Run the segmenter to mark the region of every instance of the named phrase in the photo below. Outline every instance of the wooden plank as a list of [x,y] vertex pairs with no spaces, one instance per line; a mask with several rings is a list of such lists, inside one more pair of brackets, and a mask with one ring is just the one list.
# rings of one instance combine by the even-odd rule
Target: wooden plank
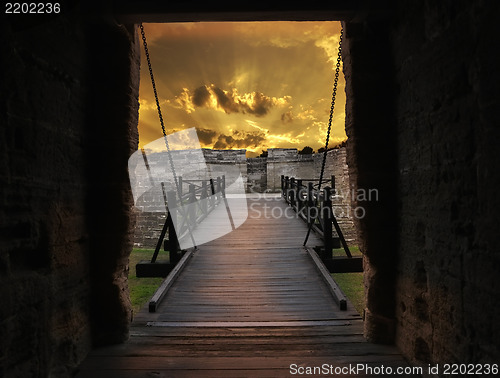
[[313,336],[336,335],[363,335],[363,322],[359,318],[348,321],[352,324],[345,326],[335,323],[335,325],[307,327],[297,326],[275,327],[267,327],[263,328],[259,327],[216,327],[204,327],[200,328],[191,326],[187,327],[161,328],[149,327],[143,325],[139,326],[133,323],[131,329],[131,336],[156,337],[168,337],[172,336],[195,337],[201,336],[210,337],[245,337],[249,336],[262,337],[279,337],[299,335],[305,337]]
[[[336,349],[338,355],[366,353],[367,349],[376,353],[396,353],[394,347],[388,346],[378,345],[366,342],[362,335],[321,335],[323,336],[314,335],[305,337],[296,335],[286,336],[279,335],[273,336],[221,337],[208,337],[204,334],[196,337],[186,337],[182,336],[170,337],[165,336],[161,337],[148,337],[136,338],[119,348],[114,347],[110,348],[100,348],[94,352],[103,355],[101,354],[130,353],[143,353],[141,352],[136,352],[136,348],[154,348],[161,347],[162,351],[158,351],[158,353],[164,353],[164,351],[177,348],[177,345],[182,345],[189,346],[196,345],[200,347],[207,348],[206,347],[228,351],[237,349],[242,347],[251,349],[251,345],[267,345],[266,348],[275,348],[281,345],[285,354],[289,344],[314,346],[324,351]],[[261,349],[255,348],[255,352]],[[183,347],[178,347],[181,351]],[[189,353],[194,353],[193,349]]]
[[[362,335],[334,336],[329,335],[327,336],[301,337],[300,336],[278,337],[220,337],[216,338],[204,337],[158,337],[145,339],[135,338],[128,343],[125,348],[112,348],[112,351],[101,350],[94,353],[107,355],[113,353],[123,354],[125,349],[130,353],[134,353],[135,348],[157,348],[162,349],[162,353],[173,348],[183,349],[195,345],[205,348],[208,346],[220,349],[224,343],[224,350],[233,350],[240,349],[242,345],[248,349],[250,346],[262,348],[275,348],[280,346],[286,354],[288,345],[292,345],[296,346],[301,345],[303,349],[312,348],[323,349],[323,346],[327,345],[329,349],[334,348],[342,349],[346,345],[353,346],[354,350],[359,350],[356,344],[360,343],[370,345],[371,348],[376,348],[377,353],[384,349],[376,347],[372,344],[366,343]],[[137,353],[144,353],[141,350]]]
[[393,347],[381,346],[369,343],[356,341],[352,342],[335,342],[329,343],[325,342],[311,343],[307,339],[286,343],[277,341],[271,342],[263,342],[252,340],[235,340],[231,343],[226,343],[222,340],[215,340],[205,339],[203,344],[194,340],[172,340],[167,343],[152,343],[144,344],[128,343],[125,348],[115,348],[107,350],[97,351],[93,356],[126,357],[176,357],[180,358],[186,356],[186,349],[191,357],[207,358],[253,356],[269,356],[287,358],[294,357],[299,358],[304,356],[317,357],[326,355],[333,356],[364,356],[381,354],[386,355],[399,355],[399,351]]
[[149,302],[149,312],[155,312],[159,303],[172,285],[175,280],[179,275],[186,265],[188,260],[192,257],[194,250],[188,250],[181,259],[176,266],[172,270],[156,291]]
[[[160,377],[290,377],[290,364],[301,366],[320,366],[327,363],[337,367],[360,363],[376,366],[408,366],[395,347],[370,344],[363,337],[363,321],[346,298],[347,311],[340,311],[338,302],[345,298],[313,250],[302,246],[307,227],[299,218],[281,219],[253,218],[249,216],[246,222],[235,231],[199,247],[176,279],[165,285],[169,291],[163,291],[163,301],[156,301],[156,313],[149,313],[146,305],[136,316],[130,330],[130,339],[126,344],[96,349],[81,366],[78,378],[119,377],[123,378]],[[260,202],[261,208],[267,203],[285,210],[284,201]],[[310,244],[322,243],[315,235],[311,235]],[[326,374],[321,376],[343,376]],[[369,375],[361,373],[359,377]]]
[[[129,356],[118,357],[110,356],[104,356],[100,357],[96,356],[91,362],[82,367],[82,371],[115,370],[120,371],[127,370],[154,371],[158,369],[181,370],[196,370],[200,375],[207,370],[215,370],[219,371],[230,370],[249,371],[265,369],[284,369],[289,370],[290,364],[295,364],[303,366],[316,366],[314,365],[325,363],[325,359],[320,357],[294,357],[290,358],[282,357],[253,357],[208,357],[204,358],[200,357],[177,357],[159,356],[153,357],[137,356],[139,357]],[[349,364],[357,363],[368,364],[378,366],[382,364],[396,364],[400,366],[409,366],[403,359],[393,355],[384,356],[374,355],[358,355],[356,356],[336,356],[328,360],[328,363],[338,366],[345,366]]]
[[322,277],[328,286],[329,289],[339,305],[341,310],[347,310],[347,299],[344,294],[336,283],[333,279],[321,260],[314,250],[310,248],[306,248],[307,252],[309,253],[311,257],[314,261]]
[[227,321],[216,322],[148,322],[146,326],[153,327],[214,327],[218,328],[223,327],[230,327],[245,328],[249,327],[253,328],[258,327],[294,327],[317,326],[338,326],[342,325],[345,326],[353,324],[348,321],[331,320],[327,321],[312,321],[306,320],[304,321],[263,321],[257,322],[253,321],[239,322],[225,322]]

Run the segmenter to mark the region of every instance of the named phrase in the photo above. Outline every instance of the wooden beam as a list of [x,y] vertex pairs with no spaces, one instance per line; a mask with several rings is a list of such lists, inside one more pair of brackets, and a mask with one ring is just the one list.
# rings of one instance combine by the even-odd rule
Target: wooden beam
[[375,6],[371,0],[331,0],[327,2],[282,2],[276,0],[246,3],[209,3],[205,1],[151,1],[129,0],[115,0],[112,5],[113,13],[117,20],[124,23],[158,22],[188,22],[211,21],[345,21],[363,20],[369,15],[387,13],[389,0],[378,0]]
[[355,256],[351,258],[340,256],[334,256],[333,258],[324,260],[323,263],[331,273],[342,273],[363,272],[363,258],[360,256]]
[[207,321],[185,322],[176,321],[172,322],[164,321],[155,321],[147,322],[147,327],[176,327],[219,328],[231,327],[232,328],[281,327],[301,327],[336,326],[348,326],[352,325],[352,321],[341,319],[343,320],[313,320],[269,321]]
[[347,310],[347,299],[345,295],[337,284],[333,279],[328,271],[322,261],[317,254],[312,248],[304,247],[315,263],[315,265],[323,278],[336,302],[338,303],[340,310],[344,311]]
[[179,275],[186,265],[188,261],[192,256],[195,250],[189,249],[184,255],[175,267],[169,274],[156,291],[151,299],[149,303],[149,312],[155,312],[159,304],[165,295],[168,290]]
[[175,267],[175,264],[170,263],[170,261],[166,260],[158,260],[153,263],[149,260],[141,260],[136,266],[136,275],[138,278],[151,277],[166,277],[171,270]]

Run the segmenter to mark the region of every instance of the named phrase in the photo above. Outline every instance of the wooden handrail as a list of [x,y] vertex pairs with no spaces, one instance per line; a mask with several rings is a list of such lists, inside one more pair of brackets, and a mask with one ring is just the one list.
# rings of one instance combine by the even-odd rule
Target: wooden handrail
[[[160,249],[168,230],[168,249],[170,253],[170,259],[171,263],[176,263],[181,258],[179,243],[179,237],[184,237],[198,224],[220,203],[221,199],[225,198],[225,176],[203,180],[186,180],[179,176],[178,181],[179,191],[174,190],[168,191],[165,194],[167,204],[173,209],[182,205],[197,204],[197,206],[191,206],[186,213],[183,214],[176,211],[169,211],[168,216],[161,232],[150,263],[155,263]],[[201,201],[209,197],[210,201]],[[187,191],[182,187],[187,185]],[[174,224],[178,225],[177,230],[175,229]]]
[[323,180],[323,182],[329,183],[333,186],[326,186],[318,192],[317,187],[319,183],[315,185],[313,181],[319,181],[319,179],[295,179],[297,178],[281,175],[281,184],[282,196],[286,201],[309,226],[312,222],[312,229],[322,238],[324,245],[324,249],[323,258],[328,259],[332,258],[333,241],[332,226],[334,227],[339,237],[341,243],[348,258],[352,258],[350,251],[333,211],[332,202],[332,192],[335,193],[335,177],[332,175],[330,180]]

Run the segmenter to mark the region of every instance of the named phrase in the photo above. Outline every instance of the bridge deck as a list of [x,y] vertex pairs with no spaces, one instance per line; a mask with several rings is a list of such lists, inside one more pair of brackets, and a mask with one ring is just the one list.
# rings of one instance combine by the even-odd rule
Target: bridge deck
[[[347,311],[341,311],[308,251],[302,245],[307,228],[301,220],[296,218],[279,197],[270,197],[266,199],[248,198],[248,219],[241,227],[223,237],[203,245],[195,252],[154,313],[148,313],[146,307],[137,315],[132,325],[130,340],[123,345],[95,350],[81,367],[80,377],[244,377],[273,377],[290,376],[290,364],[313,367],[328,364],[335,367],[361,363],[389,366],[407,366],[395,348],[367,343],[362,336],[363,328],[361,318],[349,302]],[[320,245],[321,241],[311,234],[308,246]]]

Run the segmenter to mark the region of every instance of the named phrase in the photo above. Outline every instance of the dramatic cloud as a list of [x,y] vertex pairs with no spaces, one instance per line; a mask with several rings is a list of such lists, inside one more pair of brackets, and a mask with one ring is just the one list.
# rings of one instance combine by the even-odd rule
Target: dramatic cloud
[[178,96],[175,98],[175,102],[177,106],[185,110],[186,113],[192,113],[195,109],[195,105],[193,104],[193,100],[187,88],[183,88],[183,92]]
[[281,121],[284,123],[292,123],[294,119],[293,113],[290,111],[287,112],[282,114],[281,117]]
[[[246,148],[249,157],[258,155],[263,149],[281,147],[302,149],[307,144],[316,150],[324,145],[328,123],[335,63],[338,49],[340,22],[212,22],[144,24],[165,126],[168,132],[196,127],[202,148]],[[139,112],[139,133],[141,146],[162,136],[157,110],[144,52],[141,51],[140,107]],[[339,80],[330,141],[345,140],[345,100],[344,79],[342,71]]]
[[328,57],[328,61],[332,63],[333,67],[337,66],[336,65],[338,53],[338,48],[340,37],[339,35],[333,35],[329,36],[323,36],[315,41],[316,46],[320,47],[324,50]]
[[[207,88],[206,86],[201,86],[195,90],[191,98],[192,103],[197,107],[201,107],[206,105],[210,99],[211,98],[211,94]],[[186,89],[185,88],[183,94],[188,90]]]
[[267,137],[268,143],[272,145],[290,145],[290,144],[298,146],[302,144],[303,142],[303,138],[305,134],[306,133],[302,133],[294,136],[293,133],[289,132],[290,133],[278,134],[269,134]]
[[196,129],[198,137],[198,138],[201,144],[205,146],[207,145],[211,145],[216,137],[217,136],[217,132],[213,130],[207,129],[202,129],[198,128]]
[[260,147],[266,140],[266,135],[263,133],[258,131],[254,132],[250,132],[234,131],[232,135],[220,134],[216,142],[213,147],[215,149],[229,149],[236,148],[240,149],[245,148],[256,149]]
[[204,85],[195,89],[192,93],[185,87],[182,93],[176,97],[175,102],[177,106],[183,109],[188,113],[192,112],[197,108],[208,108],[225,112],[227,114],[234,113],[251,114],[260,117],[265,116],[272,108],[287,105],[292,98],[288,96],[279,97],[279,98],[267,96],[260,92],[254,92],[239,94],[237,88],[232,88],[229,90],[224,90],[212,84],[209,86]]

